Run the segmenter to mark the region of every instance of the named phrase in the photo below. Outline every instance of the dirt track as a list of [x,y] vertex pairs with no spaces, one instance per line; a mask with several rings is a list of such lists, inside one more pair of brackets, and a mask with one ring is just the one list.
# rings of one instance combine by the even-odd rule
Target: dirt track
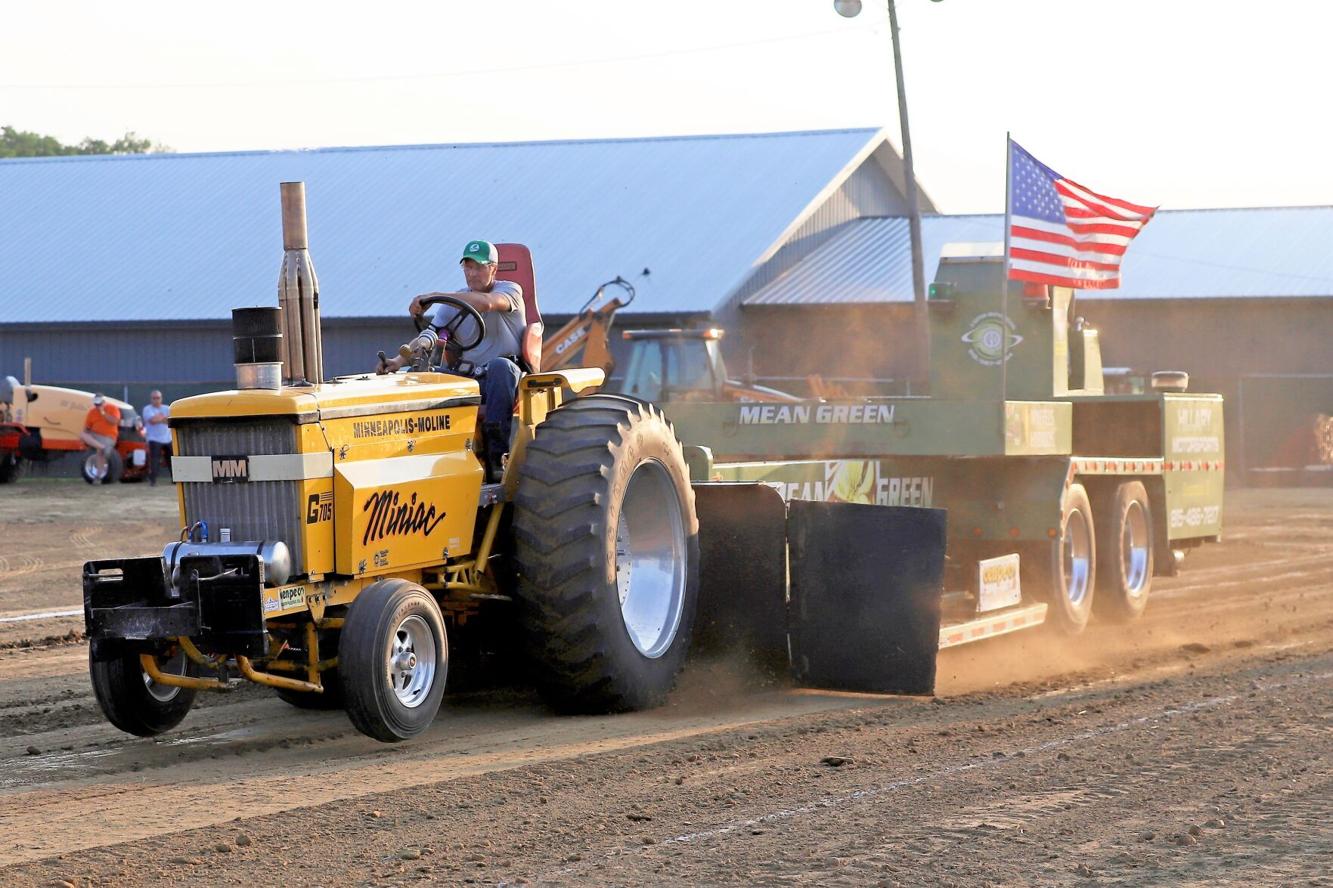
[[[181,728],[155,741],[131,739],[104,724],[87,687],[84,645],[58,640],[81,624],[77,616],[0,625],[0,884],[210,884],[653,883],[962,884],[1204,883],[1333,885],[1333,778],[1333,491],[1243,491],[1229,498],[1227,542],[1194,555],[1180,578],[1158,581],[1147,619],[1132,629],[1098,628],[1071,644],[1029,633],[943,654],[936,701],[753,688],[720,663],[694,667],[666,709],[619,717],[556,718],[520,690],[452,698],[425,738],[389,748],[358,735],[341,714],[297,712],[259,689],[207,697]],[[0,492],[0,616],[79,607],[78,566],[91,552],[150,553],[175,533],[171,490],[34,483]]]

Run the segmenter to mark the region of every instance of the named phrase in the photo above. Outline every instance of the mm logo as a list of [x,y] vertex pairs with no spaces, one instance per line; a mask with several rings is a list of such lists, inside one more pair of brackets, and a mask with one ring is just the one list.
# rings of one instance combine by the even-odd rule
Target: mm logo
[[248,456],[211,456],[211,475],[213,483],[226,483],[245,482],[249,480],[249,463]]

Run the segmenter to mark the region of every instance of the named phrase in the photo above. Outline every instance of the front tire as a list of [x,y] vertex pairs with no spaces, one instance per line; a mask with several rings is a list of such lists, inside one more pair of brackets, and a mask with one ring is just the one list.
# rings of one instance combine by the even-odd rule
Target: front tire
[[654,406],[617,395],[593,395],[577,399],[554,411],[538,429],[522,460],[514,513],[515,556],[521,618],[544,697],[559,710],[581,712],[625,711],[660,706],[673,686],[688,651],[697,606],[699,547],[694,498],[680,444],[668,422]]
[[366,735],[385,742],[398,742],[418,735],[432,723],[441,705],[448,671],[448,643],[442,616],[435,599],[420,586],[401,579],[382,579],[363,590],[351,604],[340,636],[338,665],[346,711],[354,726]]
[[1154,569],[1153,534],[1152,514],[1145,486],[1137,480],[1118,484],[1112,497],[1101,504],[1097,516],[1097,538],[1098,563],[1096,609],[1098,616],[1117,622],[1129,622],[1140,618],[1146,610]]
[[[143,670],[139,650],[112,643],[95,641],[90,648],[90,674],[95,698],[109,721],[122,731],[144,737],[157,735],[176,727],[191,709],[197,692],[192,688],[184,688],[155,683]],[[157,658],[158,669],[165,674],[194,677],[198,675],[198,666],[177,648]]]
[[106,456],[106,464],[105,471],[99,473],[96,462],[95,454],[90,450],[86,452],[81,471],[82,476],[87,483],[92,484],[104,483],[111,484],[119,481],[123,473],[123,460],[120,453],[113,449]]
[[1048,605],[1047,622],[1063,634],[1072,636],[1083,632],[1091,616],[1095,589],[1096,565],[1096,544],[1091,505],[1084,486],[1076,483],[1067,487],[1062,500],[1062,513],[1058,537],[1036,554],[1035,577],[1039,588],[1045,591]]

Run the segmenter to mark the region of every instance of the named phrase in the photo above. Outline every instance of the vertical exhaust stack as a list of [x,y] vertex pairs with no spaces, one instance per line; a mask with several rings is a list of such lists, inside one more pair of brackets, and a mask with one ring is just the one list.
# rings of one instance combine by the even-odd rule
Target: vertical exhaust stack
[[323,377],[322,344],[318,298],[318,282],[308,249],[305,192],[303,181],[281,183],[281,196],[284,254],[278,285],[282,340],[282,376],[288,385],[307,385],[320,383]]

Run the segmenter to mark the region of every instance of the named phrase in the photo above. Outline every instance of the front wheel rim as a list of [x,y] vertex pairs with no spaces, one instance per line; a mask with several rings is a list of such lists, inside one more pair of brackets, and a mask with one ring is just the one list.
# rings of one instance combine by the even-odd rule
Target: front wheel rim
[[672,479],[664,465],[656,460],[646,460],[637,467],[629,479],[617,522],[615,541],[615,577],[621,617],[631,641],[640,654],[651,659],[659,658],[672,647],[680,625],[684,607],[687,560],[682,506]]
[[1061,545],[1066,598],[1075,607],[1081,606],[1087,595],[1090,577],[1092,542],[1088,524],[1081,510],[1074,510],[1068,516]]
[[1130,503],[1123,522],[1120,544],[1120,554],[1123,573],[1128,594],[1136,599],[1143,594],[1148,578],[1148,560],[1150,545],[1147,516],[1141,504],[1136,501]]
[[[160,704],[168,704],[178,696],[182,688],[174,685],[160,684],[153,680],[147,672],[141,672],[147,694]],[[170,658],[155,657],[158,669],[162,674],[182,677],[186,676],[188,665],[186,656],[183,651],[178,651]]]
[[398,702],[406,708],[411,709],[421,706],[429,696],[435,681],[438,650],[434,631],[426,620],[419,615],[413,614],[403,619],[390,638],[386,653],[386,669],[390,685]]

